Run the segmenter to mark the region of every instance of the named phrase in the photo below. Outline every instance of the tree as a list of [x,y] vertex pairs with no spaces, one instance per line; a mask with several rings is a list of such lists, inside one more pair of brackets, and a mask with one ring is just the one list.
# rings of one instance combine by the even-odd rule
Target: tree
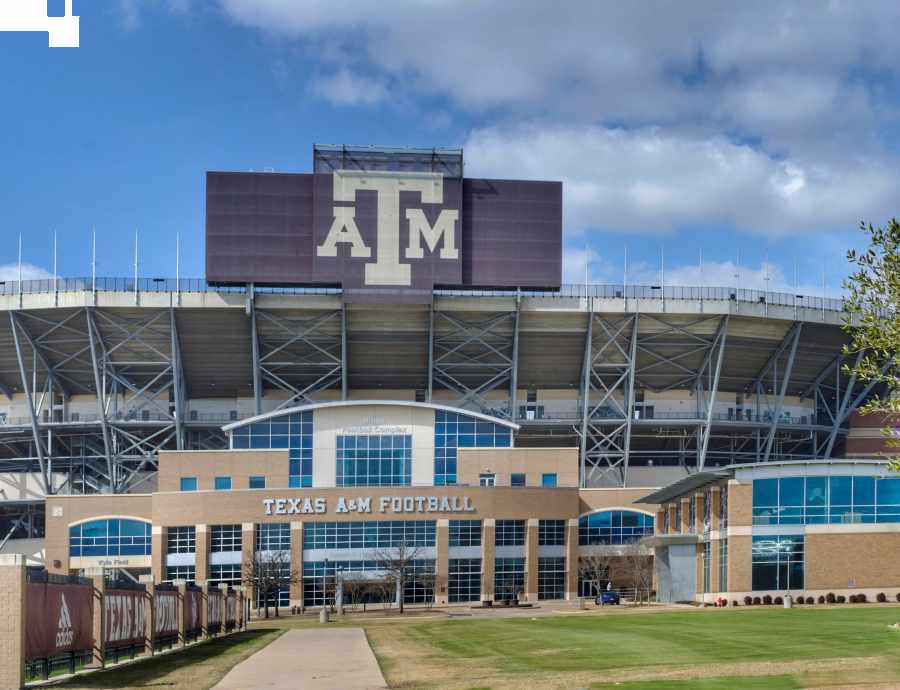
[[652,558],[647,547],[643,546],[638,542],[631,542],[624,546],[622,552],[622,565],[629,579],[634,592],[635,601],[642,604],[645,592],[649,602],[649,593],[652,586],[653,573],[652,566]]
[[844,283],[849,294],[846,304],[847,315],[845,326],[851,337],[851,343],[844,348],[844,355],[855,355],[854,364],[845,366],[846,373],[876,387],[876,394],[859,408],[860,414],[878,414],[884,417],[883,433],[892,470],[900,471],[900,456],[889,449],[900,449],[900,432],[897,427],[900,420],[900,364],[896,359],[900,351],[900,224],[896,219],[892,219],[884,229],[861,223],[861,230],[869,236],[869,248],[864,252],[848,251],[848,261],[856,268]]
[[611,566],[615,555],[598,550],[580,557],[578,562],[579,572],[579,580],[588,583],[597,597],[600,594],[610,579]]
[[275,607],[275,616],[279,617],[279,592],[289,590],[290,586],[300,581],[299,571],[291,565],[290,553],[286,551],[268,551],[266,552],[256,552],[253,559],[249,562],[244,564],[242,570],[242,584],[253,588],[259,601],[261,597],[264,604],[265,618],[269,618],[269,607],[270,597],[274,597]]
[[415,578],[415,563],[421,552],[421,548],[403,541],[393,546],[374,550],[372,559],[377,562],[378,568],[384,572],[386,576],[393,580],[398,591],[399,609],[400,613],[404,614],[404,592],[406,585]]

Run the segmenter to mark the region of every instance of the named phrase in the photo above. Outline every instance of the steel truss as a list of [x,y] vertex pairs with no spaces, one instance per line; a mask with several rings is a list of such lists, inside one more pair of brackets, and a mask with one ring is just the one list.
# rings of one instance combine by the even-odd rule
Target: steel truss
[[[451,391],[458,397],[448,403],[456,407],[474,410],[501,418],[513,419],[517,417],[516,392],[518,372],[519,306],[513,311],[479,317],[464,318],[457,313],[434,311],[430,312],[429,341],[429,371],[428,392],[430,396],[437,385]],[[490,391],[507,389],[508,397],[506,401],[487,398]]]
[[258,309],[251,303],[254,396],[257,415],[262,412],[263,387],[266,382],[289,395],[273,409],[280,409],[316,402],[315,394],[340,384],[344,400],[347,394],[346,341],[346,309],[329,311],[310,317],[287,315],[275,311]]

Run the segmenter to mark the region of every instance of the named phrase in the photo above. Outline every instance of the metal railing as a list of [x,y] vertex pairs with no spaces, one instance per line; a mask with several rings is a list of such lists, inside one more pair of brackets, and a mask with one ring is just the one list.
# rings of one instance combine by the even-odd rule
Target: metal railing
[[[705,287],[597,284],[563,284],[559,290],[509,289],[434,289],[433,295],[448,297],[516,297],[628,299],[655,299],[693,301],[726,301],[838,312],[845,311],[845,299],[729,287]],[[17,281],[0,281],[0,295],[34,294],[80,291],[160,293],[246,293],[247,287],[211,284],[204,279],[143,278],[111,277],[78,277]],[[341,295],[344,291],[338,287],[257,287],[254,292],[264,294],[319,295]],[[427,295],[428,291],[409,289],[347,289],[348,294],[369,294],[406,296]]]

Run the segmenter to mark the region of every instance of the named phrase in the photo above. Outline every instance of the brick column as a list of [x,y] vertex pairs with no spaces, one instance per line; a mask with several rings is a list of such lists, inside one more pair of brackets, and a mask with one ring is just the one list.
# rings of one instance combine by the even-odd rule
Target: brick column
[[0,690],[18,690],[24,685],[25,673],[25,629],[26,569],[24,556],[17,554],[0,555],[0,610],[3,614],[0,618]]
[[663,528],[665,520],[665,517],[667,510],[665,507],[659,507],[656,513],[654,524],[654,532],[657,534],[663,534]]
[[566,600],[572,600],[577,599],[579,594],[578,586],[579,572],[578,531],[578,518],[572,518],[567,521],[566,532]]
[[208,527],[206,524],[199,524],[195,526],[195,580],[197,584],[205,583],[209,578],[209,559],[210,543]]
[[483,519],[482,544],[482,578],[481,597],[482,601],[494,599],[495,546],[495,519]]
[[436,553],[434,593],[435,603],[439,605],[446,605],[448,601],[449,567],[449,519],[439,519],[436,523],[436,536],[435,549]]
[[[252,564],[254,558],[255,546],[255,528],[254,523],[242,523],[242,569]],[[245,594],[250,601],[254,603],[254,592],[252,586],[248,585]]]
[[151,553],[151,574],[156,582],[161,582],[165,580],[166,568],[165,556],[167,549],[167,527],[157,525],[153,525],[151,538],[152,542]]
[[103,668],[105,664],[105,657],[103,640],[104,618],[105,578],[101,571],[101,574],[92,576],[93,588],[93,657],[89,667],[96,668]]
[[187,628],[186,623],[187,612],[186,601],[187,582],[183,580],[176,580],[173,583],[178,593],[178,613],[177,611],[179,645],[184,648],[187,644],[186,635]]
[[696,534],[702,535],[704,530],[703,519],[705,511],[705,496],[701,493],[697,493],[695,497],[695,519],[694,530]]
[[538,542],[539,542],[539,519],[528,519],[526,525],[525,554],[525,596],[527,601],[536,602],[538,598],[539,556]]
[[677,509],[677,505],[673,503],[668,505],[667,509],[669,512],[669,522],[668,533],[671,534],[676,533],[680,531],[680,525],[676,524]]
[[710,513],[711,525],[711,530],[718,530],[721,516],[720,503],[721,488],[716,485],[711,487],[710,495],[711,507]]
[[291,553],[290,558],[292,571],[296,571],[298,577],[297,581],[292,583],[290,587],[290,605],[299,607],[302,611],[303,603],[303,521],[293,521],[290,523]]

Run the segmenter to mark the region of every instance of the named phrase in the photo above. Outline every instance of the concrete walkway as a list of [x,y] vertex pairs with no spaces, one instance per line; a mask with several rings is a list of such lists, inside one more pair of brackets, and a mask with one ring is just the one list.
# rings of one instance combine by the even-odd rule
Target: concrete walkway
[[301,630],[289,630],[275,641],[235,667],[215,686],[212,690],[259,690],[263,689],[284,690],[379,690],[387,687],[376,660],[363,630],[359,628],[338,628],[326,629],[317,628]]

